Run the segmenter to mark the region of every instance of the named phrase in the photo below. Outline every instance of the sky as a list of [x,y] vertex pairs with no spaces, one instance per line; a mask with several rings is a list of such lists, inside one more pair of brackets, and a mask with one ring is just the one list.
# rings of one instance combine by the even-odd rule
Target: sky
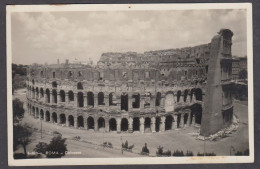
[[13,63],[20,64],[27,64],[37,63],[42,64],[46,63],[51,64],[56,63],[58,58],[63,63],[67,58],[71,61],[75,59],[86,61],[90,58],[95,64],[104,52],[126,52],[130,51],[135,52],[142,53],[146,51],[188,47],[209,43],[214,35],[222,28],[227,28],[232,30],[234,34],[233,39],[232,54],[238,56],[245,56],[247,52],[246,45],[247,36],[246,33],[246,10],[238,9],[233,10],[225,9],[212,9],[210,10],[180,10],[158,11],[95,11],[73,12],[18,12],[12,13],[11,18],[12,54]]

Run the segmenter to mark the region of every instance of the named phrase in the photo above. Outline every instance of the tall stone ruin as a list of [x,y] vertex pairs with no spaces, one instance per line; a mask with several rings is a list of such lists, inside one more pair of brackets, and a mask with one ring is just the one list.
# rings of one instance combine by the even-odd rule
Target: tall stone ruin
[[210,55],[208,66],[207,84],[206,89],[206,94],[204,102],[204,108],[202,116],[202,120],[201,124],[200,135],[204,136],[208,136],[215,133],[224,128],[228,126],[232,123],[233,114],[232,93],[231,94],[233,84],[231,76],[232,74],[232,60],[231,49],[233,32],[228,29],[221,29],[218,35],[214,36],[211,42]]

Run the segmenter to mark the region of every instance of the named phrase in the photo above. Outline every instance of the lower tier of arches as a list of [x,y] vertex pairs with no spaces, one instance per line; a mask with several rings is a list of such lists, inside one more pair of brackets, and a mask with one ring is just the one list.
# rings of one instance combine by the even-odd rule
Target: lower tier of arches
[[136,116],[118,115],[112,116],[114,115],[100,114],[90,114],[78,115],[74,114],[58,113],[54,111],[46,110],[36,107],[32,107],[28,106],[28,113],[32,116],[37,119],[41,119],[44,121],[58,124],[62,126],[72,127],[77,128],[89,130],[111,132],[133,132],[138,131],[142,133],[155,132],[161,132],[174,129],[181,128],[195,124],[200,124],[201,119],[201,115],[196,112],[187,110],[181,113],[169,114],[162,114],[152,115],[147,114],[144,116]]

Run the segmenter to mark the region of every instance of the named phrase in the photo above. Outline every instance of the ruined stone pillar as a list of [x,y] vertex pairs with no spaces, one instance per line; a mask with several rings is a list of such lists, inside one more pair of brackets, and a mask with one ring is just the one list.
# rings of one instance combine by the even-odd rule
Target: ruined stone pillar
[[60,93],[57,92],[57,104],[59,104],[61,102]]
[[128,110],[129,112],[132,108],[132,93],[128,93]]
[[60,121],[60,116],[61,115],[57,114],[57,123],[60,124],[61,124]]
[[69,119],[67,115],[66,118],[66,126],[69,127]]
[[94,131],[98,131],[98,120],[96,119],[94,119]]
[[152,133],[156,132],[156,128],[155,130],[156,126],[156,119],[157,118],[153,117],[151,119],[151,129]]
[[140,108],[143,109],[144,109],[144,105],[145,101],[143,97],[143,95],[141,95],[140,102]]
[[74,94],[74,106],[77,107],[78,107],[78,94],[76,94],[78,93]]
[[140,117],[140,132],[143,133],[144,133],[144,117]]
[[86,129],[88,129],[88,125],[87,118],[84,118],[84,129],[88,130]]
[[98,108],[98,99],[97,94],[94,94],[94,108]]
[[44,92],[44,103],[47,103],[47,95],[45,91]]
[[105,106],[109,107],[109,96],[106,92],[104,95],[104,100]]
[[105,131],[108,132],[109,132],[109,119],[105,119]]
[[133,118],[130,117],[128,120],[128,132],[131,133],[133,132]]
[[184,123],[183,118],[184,116],[181,112],[180,117],[179,128],[183,128]]
[[118,118],[116,119],[117,123],[117,133],[120,133],[121,131],[121,118]]
[[163,116],[161,117],[160,128],[160,132],[164,132],[165,130],[165,117]]
[[50,95],[50,104],[53,104],[54,100],[54,97],[51,90]]
[[69,95],[66,91],[65,96],[65,103],[68,104],[69,102]]
[[194,114],[191,116],[192,120],[192,125],[195,125],[196,123],[196,118]]
[[76,115],[74,118],[74,128],[78,128],[78,124],[77,117]]
[[87,95],[85,94],[83,95],[84,101],[84,107],[87,107],[88,106],[87,102],[88,103],[87,99]]

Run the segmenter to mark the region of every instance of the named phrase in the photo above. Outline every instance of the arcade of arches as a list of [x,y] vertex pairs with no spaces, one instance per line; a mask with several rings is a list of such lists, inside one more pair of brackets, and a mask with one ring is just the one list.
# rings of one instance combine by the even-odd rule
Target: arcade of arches
[[50,112],[49,110],[44,110],[28,103],[27,107],[29,114],[33,116],[38,119],[42,119],[47,122],[57,123],[58,124],[64,126],[78,128],[83,128],[87,130],[92,129],[96,131],[103,131],[110,132],[114,131],[121,132],[131,132],[140,131],[141,133],[158,132],[175,129],[177,128],[181,128],[195,124],[201,124],[202,109],[201,105],[197,103],[192,105],[190,109],[186,109],[181,112],[177,114],[169,114],[158,116],[153,116],[127,117],[108,117],[106,116],[102,117],[98,117],[94,115],[85,117],[83,114],[78,116],[70,114],[54,112]]

